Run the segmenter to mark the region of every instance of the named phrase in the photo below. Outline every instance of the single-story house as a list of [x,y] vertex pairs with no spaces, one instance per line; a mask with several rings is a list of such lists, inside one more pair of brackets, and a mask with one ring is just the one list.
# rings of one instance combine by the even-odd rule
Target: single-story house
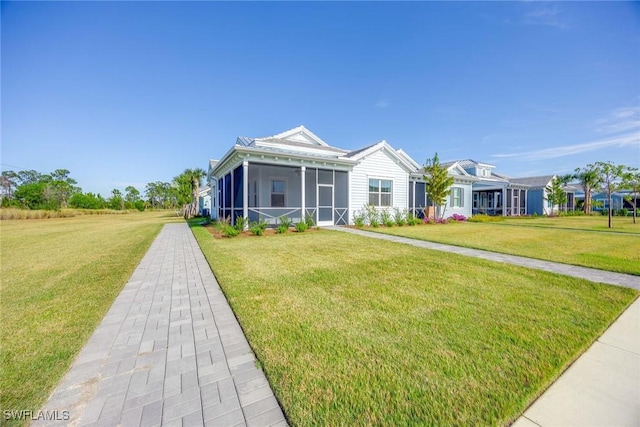
[[551,186],[556,175],[546,175],[542,176],[519,178],[511,178],[510,182],[528,186],[527,195],[527,206],[526,213],[530,215],[551,215],[560,211],[573,211],[575,208],[575,193],[580,189],[571,185],[562,185],[567,198],[567,202],[561,206],[557,205],[552,205],[548,198],[548,193],[546,189]]
[[211,216],[211,189],[209,185],[205,185],[199,189],[198,195],[199,205],[199,214],[203,216]]
[[[210,160],[208,176],[212,197],[211,218],[228,218],[233,223],[237,217],[245,217],[252,221],[263,219],[274,225],[283,214],[297,222],[310,215],[319,226],[353,224],[353,215],[371,204],[381,210],[412,211],[423,215],[427,204],[421,166],[402,150],[397,150],[384,140],[358,150],[341,149],[330,145],[302,125],[275,135],[257,138],[238,137],[234,145],[218,160]],[[446,216],[456,213],[471,216],[471,186],[475,179],[457,166],[449,170],[455,178],[451,196],[445,208]]]
[[474,179],[472,186],[472,215],[480,214],[504,216],[518,216],[527,214],[527,192],[530,186],[516,182],[504,175],[499,174],[494,171],[495,165],[468,159],[442,163],[450,168],[455,167],[461,169]]
[[[611,194],[612,210],[626,209],[632,212],[633,208],[632,201],[635,197],[636,205],[640,209],[640,194],[635,194],[630,190],[619,190]],[[608,210],[609,206],[609,201],[607,193],[603,192],[595,193],[592,194],[592,201],[596,201],[596,205],[593,208],[594,211]],[[575,199],[584,201],[584,192],[581,190]]]

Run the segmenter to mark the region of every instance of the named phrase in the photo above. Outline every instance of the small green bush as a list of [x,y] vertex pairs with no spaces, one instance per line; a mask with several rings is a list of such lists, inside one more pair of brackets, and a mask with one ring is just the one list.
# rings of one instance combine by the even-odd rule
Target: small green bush
[[353,216],[353,221],[355,226],[359,228],[361,228],[365,225],[366,217],[365,218],[365,213],[361,211],[356,211]]
[[406,210],[401,212],[399,208],[395,208],[394,211],[394,220],[396,225],[401,226],[405,225],[406,223]]
[[286,228],[289,228],[292,224],[292,220],[287,216],[283,215],[278,218],[279,226],[279,227],[282,226]]
[[380,219],[382,223],[383,224],[388,227],[393,227],[394,224],[395,226],[395,221],[392,219],[391,214],[387,210],[383,210],[380,214]]
[[366,219],[369,225],[373,227],[378,227],[380,223],[379,218],[379,213],[377,210],[375,206],[368,204],[364,207],[365,211]]
[[315,224],[315,222],[312,215],[306,215],[304,221],[308,229],[314,226]]
[[263,219],[258,220],[260,221],[252,222],[249,228],[249,231],[254,235],[258,236],[262,236],[267,228],[269,224]]
[[223,235],[229,238],[238,236],[241,232],[234,227],[229,225],[224,225],[222,229]]
[[295,228],[297,232],[304,232],[307,230],[308,226],[306,222],[298,222],[297,224],[296,222]]
[[499,222],[504,220],[504,217],[500,216],[491,216],[483,214],[476,214],[466,220],[469,222],[478,222],[482,223],[487,222]]
[[408,212],[406,216],[406,223],[410,226],[414,226],[419,224],[422,222],[420,218],[419,218],[411,212]]
[[235,221],[234,228],[240,232],[243,231],[246,227],[248,223],[248,218],[238,216],[240,217],[236,217]]
[[287,232],[289,228],[289,227],[283,224],[281,224],[277,226],[275,230],[277,234],[283,234]]

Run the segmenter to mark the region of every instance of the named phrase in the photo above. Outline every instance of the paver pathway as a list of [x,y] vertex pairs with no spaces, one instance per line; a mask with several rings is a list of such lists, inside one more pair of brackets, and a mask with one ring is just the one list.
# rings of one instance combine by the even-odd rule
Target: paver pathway
[[[523,414],[511,427],[598,426],[640,426],[640,298],[636,300],[586,352],[573,363]],[[332,229],[420,247],[524,266],[604,283],[640,289],[640,277],[496,253],[442,244],[342,227],[332,227]]]
[[166,224],[114,303],[42,410],[46,413],[57,413],[59,420],[33,423],[39,425],[116,426],[196,426],[200,425],[223,426],[286,426],[285,418],[262,371],[256,367],[256,361],[244,335],[194,237],[186,223]]

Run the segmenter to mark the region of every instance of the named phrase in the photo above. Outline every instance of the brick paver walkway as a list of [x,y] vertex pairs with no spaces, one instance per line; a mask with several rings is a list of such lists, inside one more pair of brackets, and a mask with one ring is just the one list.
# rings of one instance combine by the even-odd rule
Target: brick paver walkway
[[34,423],[38,424],[126,426],[196,426],[200,425],[223,426],[286,426],[285,418],[262,371],[256,367],[256,360],[236,319],[219,287],[213,274],[187,224],[166,224],[110,309],[42,410],[57,413],[60,419],[66,410],[71,419]]

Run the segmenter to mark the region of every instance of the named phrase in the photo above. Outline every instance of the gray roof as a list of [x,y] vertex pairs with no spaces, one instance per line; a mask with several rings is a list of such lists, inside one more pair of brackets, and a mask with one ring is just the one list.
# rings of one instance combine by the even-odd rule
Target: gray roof
[[315,150],[319,150],[337,154],[344,154],[346,151],[335,147],[318,145],[300,142],[283,139],[275,138],[262,139],[267,142],[273,142],[279,144],[293,147],[308,148],[312,148]]
[[347,155],[346,153],[346,157],[353,157],[360,153],[365,151],[374,146],[378,144],[379,143],[375,143],[356,150],[350,151]]
[[518,178],[510,178],[510,182],[514,183],[527,185],[533,188],[543,188],[547,186],[550,182],[553,179],[554,175],[545,175],[543,176],[528,177]]

